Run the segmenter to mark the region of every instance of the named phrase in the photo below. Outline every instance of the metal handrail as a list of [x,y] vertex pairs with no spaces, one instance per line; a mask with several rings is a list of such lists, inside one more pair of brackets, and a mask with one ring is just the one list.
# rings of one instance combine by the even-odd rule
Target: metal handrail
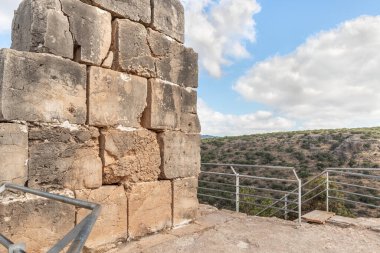
[[236,167],[245,167],[257,169],[263,168],[266,169],[270,169],[287,170],[291,170],[295,169],[292,167],[276,166],[260,165],[256,165],[238,164],[229,164],[211,163],[202,163],[203,166],[219,166]]
[[359,177],[364,177],[374,179],[379,179],[380,181],[380,176],[366,175],[368,174],[354,173],[341,171],[333,170],[326,170],[327,172],[340,174],[343,175],[347,175]]
[[305,183],[304,187],[309,184],[318,178],[325,177],[325,182],[314,188],[311,192],[325,184],[325,188],[315,194],[310,198],[306,200],[302,200],[302,205],[313,199],[321,195],[321,194],[326,193],[326,211],[330,211],[330,200],[338,200],[350,203],[358,204],[368,206],[374,208],[380,208],[380,205],[376,205],[365,203],[364,202],[351,200],[347,198],[342,198],[335,196],[331,196],[331,192],[338,192],[342,193],[346,195],[353,195],[375,200],[379,201],[380,197],[363,194],[358,193],[345,190],[333,189],[330,187],[333,183],[344,186],[359,188],[370,190],[379,191],[380,193],[380,189],[372,187],[360,185],[352,183],[345,183],[330,179],[337,176],[330,174],[337,174],[341,176],[349,176],[365,178],[370,179],[379,180],[380,178],[379,176],[369,175],[367,174],[357,173],[362,171],[371,172],[380,172],[380,169],[376,168],[328,168],[312,179]]
[[[321,173],[315,176],[306,182],[302,184],[301,185],[301,189],[305,187],[305,186],[309,184],[320,177],[320,176],[324,174],[324,172]],[[297,191],[297,189],[293,189],[295,190],[291,191],[291,193],[296,193]],[[278,204],[278,202],[277,202],[272,205]],[[302,200],[302,193],[301,195],[301,200]],[[301,205],[302,205],[302,201],[301,201]],[[286,197],[282,198],[285,199],[285,198]],[[293,210],[296,208],[292,209]]]
[[355,201],[350,200],[336,197],[330,197],[330,199],[341,200],[345,202],[347,202],[357,204],[363,205],[375,208],[379,208],[380,206],[376,205],[369,204],[361,202]]
[[[284,211],[289,212],[298,213],[295,211],[283,208],[277,207],[271,207],[271,209],[276,209],[280,211]],[[243,203],[253,205],[262,207],[266,208],[268,206],[260,204],[256,203],[248,202],[244,201],[240,201]],[[258,215],[257,213],[256,216]]]
[[201,171],[201,173],[214,175],[229,176],[233,176],[234,178],[235,174],[227,173],[212,172],[206,171],[205,171]]
[[373,196],[364,194],[362,194],[354,192],[345,191],[334,189],[329,190],[332,191],[339,192],[341,193],[354,195],[367,198],[372,198],[378,200],[380,200],[380,197]]
[[302,197],[304,197],[308,195],[312,192],[313,192],[322,186],[323,186],[327,183],[325,182],[322,183],[315,187],[311,190],[310,190],[302,195]]
[[257,187],[252,186],[240,185],[241,188],[246,188],[262,191],[269,191],[279,193],[293,195],[298,195],[297,193],[293,192],[291,192],[279,190],[267,188],[263,188]]
[[[99,215],[101,211],[101,207],[99,204],[93,203],[56,194],[44,192],[26,187],[8,183],[0,185],[0,194],[6,190],[15,190],[53,200],[78,207],[87,209],[93,211],[87,216],[77,225],[65,236],[50,249],[47,253],[56,253],[60,252],[65,248],[70,245],[70,246],[67,252],[70,253],[79,253],[83,250],[84,245],[88,238]],[[9,253],[25,253],[25,244],[14,244],[11,240],[0,234],[0,244],[7,248]]]
[[236,192],[225,191],[217,189],[202,187],[198,187],[198,189],[201,189],[206,190],[219,192],[231,194],[236,195]]
[[343,170],[358,171],[375,171],[380,172],[380,168],[327,168],[327,170]]
[[[199,180],[199,182],[209,183],[213,183],[221,185],[227,185],[230,187],[235,187],[236,192],[234,193],[229,191],[215,190],[217,192],[225,193],[235,195],[235,208],[236,212],[240,212],[240,203],[250,204],[264,208],[255,214],[259,215],[269,209],[285,210],[285,218],[289,212],[298,213],[298,222],[301,222],[301,196],[302,192],[301,185],[302,183],[298,175],[293,167],[273,166],[250,165],[232,164],[206,163],[202,163],[202,166],[210,166],[227,167],[233,172],[231,173],[207,171],[201,171],[202,174],[220,176],[235,177],[235,185],[204,180]],[[251,179],[258,180],[275,181],[293,183],[297,183],[298,187],[293,191],[282,191],[274,189],[270,189],[246,186],[240,184],[240,179]],[[247,175],[242,175],[237,172],[236,168],[240,167],[244,168],[263,169],[285,170],[293,172],[295,179],[276,178]],[[277,198],[266,196],[262,196],[251,194],[247,194],[241,193],[241,188],[245,188],[254,189],[260,191],[270,191],[285,194],[284,198]],[[263,199],[272,200],[276,202],[271,205],[264,205],[240,200],[240,196],[247,197],[253,197]],[[228,198],[201,193],[198,193],[199,196],[203,196],[218,199],[232,201],[234,200]],[[295,212],[287,208],[288,204],[297,204],[299,208],[298,212]],[[293,195],[297,196],[297,201],[292,201],[287,198]],[[284,208],[280,208],[275,205],[279,203],[284,203]],[[199,187],[199,189],[213,191],[213,190],[207,187]]]
[[[210,195],[198,194],[201,196],[213,197],[231,201],[235,201],[236,211],[239,212],[239,204],[244,203],[264,207],[254,215],[259,215],[269,210],[275,210],[275,212],[271,212],[270,216],[278,214],[281,211],[285,211],[284,217],[287,218],[287,213],[298,213],[299,222],[301,217],[303,205],[324,194],[326,195],[326,211],[330,210],[330,200],[338,200],[350,203],[360,204],[366,206],[374,208],[380,208],[380,205],[371,204],[360,201],[356,201],[348,199],[349,196],[357,196],[374,200],[379,201],[380,197],[363,194],[350,191],[331,188],[331,184],[335,183],[347,187],[355,187],[380,192],[380,188],[376,188],[368,186],[352,183],[345,183],[335,180],[336,176],[360,177],[368,179],[379,180],[380,176],[376,175],[363,174],[359,172],[380,172],[380,168],[328,168],[323,171],[306,182],[302,184],[294,168],[290,167],[263,166],[257,165],[220,164],[215,163],[207,163],[201,165],[210,166],[226,166],[230,168],[233,173],[223,173],[208,171],[203,171],[200,173],[208,174],[212,174],[224,176],[228,175],[230,177],[235,176],[235,185],[202,180],[199,182],[206,182],[212,184],[226,185],[236,188],[236,193],[229,191],[228,194],[235,195],[235,199],[231,199]],[[248,175],[242,175],[236,172],[236,167],[253,168],[260,168],[277,169],[293,171],[296,180],[292,180],[276,178],[274,181],[298,182],[298,188],[290,191],[285,191],[267,188],[263,188],[245,185],[240,185],[240,180],[245,178],[252,179],[258,179],[269,180],[274,179],[269,177],[260,177]],[[254,194],[244,194],[239,191],[242,187],[259,191],[263,191],[285,194],[282,198],[269,197],[270,193],[266,193],[265,197]],[[240,200],[240,196],[244,196],[263,199],[273,200],[274,202],[268,205],[264,205],[257,203],[249,202]],[[319,184],[311,189],[306,190],[310,184],[321,178],[325,179]],[[341,198],[333,194],[335,192],[339,192],[345,194],[346,198]],[[298,202],[289,200],[289,196],[297,196]],[[277,206],[284,203],[284,208]],[[303,190],[305,193],[301,194]]]
[[230,184],[215,182],[204,180],[199,180],[197,181],[210,184],[225,185],[223,186],[235,187],[235,184]]
[[312,200],[326,192],[326,189],[324,189],[324,190],[311,197],[306,200],[304,200],[303,199],[302,204],[304,204]]
[[[291,182],[297,182],[297,180],[284,179],[278,178],[261,177],[248,175],[244,175],[244,178],[255,179],[271,181]],[[236,176],[236,174],[222,173],[217,172],[201,171],[201,173],[208,174],[216,175],[229,176]]]
[[246,194],[240,193],[241,196],[254,197],[261,199],[273,200],[281,202],[284,202],[297,204],[299,202],[289,200],[285,200],[274,198],[263,196],[252,194]]
[[338,181],[334,181],[330,180],[330,183],[341,184],[339,185],[349,186],[353,187],[366,189],[369,190],[380,191],[380,189],[378,188],[369,187],[360,185],[356,185],[347,183],[343,183]]
[[199,196],[204,196],[213,198],[225,200],[234,201],[235,203],[235,199],[230,199],[217,196],[210,195],[206,194],[202,194],[198,193]]

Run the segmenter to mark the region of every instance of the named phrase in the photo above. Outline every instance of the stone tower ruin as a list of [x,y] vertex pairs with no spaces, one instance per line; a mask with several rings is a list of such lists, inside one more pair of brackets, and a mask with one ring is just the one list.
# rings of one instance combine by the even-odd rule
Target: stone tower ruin
[[[103,205],[102,212],[86,245],[86,251],[93,252],[111,247],[117,243],[136,238],[164,229],[168,229],[189,222],[196,217],[197,205],[197,179],[200,168],[200,126],[197,114],[198,56],[193,50],[184,46],[184,10],[179,0],[23,0],[15,14],[12,30],[12,48],[0,50],[0,183],[9,182],[94,202]],[[63,204],[28,195],[12,194],[1,196],[0,207],[0,232],[16,242],[26,242],[28,252],[44,252],[73,227],[86,215],[85,211]]]

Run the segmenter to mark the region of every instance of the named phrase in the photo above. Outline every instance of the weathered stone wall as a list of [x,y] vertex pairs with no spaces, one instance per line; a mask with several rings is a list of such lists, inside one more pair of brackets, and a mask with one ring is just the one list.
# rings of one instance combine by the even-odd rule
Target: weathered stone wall
[[[184,10],[179,0],[23,0],[15,14],[12,30],[12,48],[0,50],[0,183],[11,182],[103,204],[103,211],[86,246],[86,251],[95,252],[121,241],[136,238],[164,229],[168,229],[191,221],[196,216],[197,204],[197,179],[200,167],[200,126],[196,110],[198,79],[197,54],[191,49],[184,46]],[[27,195],[11,193],[1,197],[0,210],[0,231],[17,242],[22,241],[27,243],[29,252],[43,252],[86,216],[86,211]]]

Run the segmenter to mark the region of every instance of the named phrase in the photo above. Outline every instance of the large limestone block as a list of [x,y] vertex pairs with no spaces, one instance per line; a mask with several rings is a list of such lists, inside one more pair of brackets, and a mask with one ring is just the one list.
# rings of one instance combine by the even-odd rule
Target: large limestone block
[[152,53],[156,58],[157,76],[162,79],[180,85],[180,86],[196,88],[198,87],[198,55],[193,49],[184,47],[183,45],[160,33],[149,29],[148,40]]
[[191,88],[187,88],[185,89],[181,89],[182,93],[181,92],[182,98],[182,108],[181,106],[182,112],[196,114],[197,112],[197,91]]
[[102,148],[101,149],[101,155],[103,158],[104,165],[103,174],[103,184],[114,184],[119,183],[152,181],[157,180],[160,173],[160,168],[161,160],[158,142],[156,133],[144,129],[134,130],[119,127],[119,130],[114,129],[102,130],[101,135]]
[[199,134],[201,131],[201,126],[199,118],[197,114],[187,113],[182,113],[180,119],[180,128],[182,132],[186,133],[195,134]]
[[194,89],[190,88],[185,88],[187,89],[181,89],[182,93],[181,108],[181,116],[180,123],[181,121],[180,130],[186,133],[200,133],[201,131],[201,127],[198,115],[197,114],[197,93]]
[[4,123],[0,123],[0,165],[1,163],[0,172],[0,184],[7,182],[10,182],[22,185],[24,185],[27,180],[27,176],[28,172],[27,168],[28,158],[28,130],[27,126],[19,124]]
[[[89,251],[97,248],[106,244],[112,243],[120,239],[127,239],[128,232],[127,199],[123,186],[105,186],[95,190],[81,190],[75,191],[76,198],[88,201],[102,205],[102,210],[100,215],[98,218],[85,246]],[[77,214],[77,223],[84,219],[90,212],[81,208]]]
[[12,44],[11,48],[17,50],[44,53],[50,53],[67,58],[73,59],[74,46],[72,34],[71,34],[68,20],[61,10],[61,5],[59,0],[24,0],[20,5],[16,12],[13,20],[12,33]]
[[81,2],[77,0],[60,0],[62,4],[62,10],[68,17],[70,25],[70,30],[73,34],[76,49],[75,56],[76,60],[87,64],[100,66],[107,56],[112,42],[112,19],[111,14],[101,9]]
[[153,15],[152,19],[153,27],[157,30],[164,33],[180,42],[184,43],[184,23],[185,25],[184,16],[184,8],[179,0],[152,0]]
[[197,197],[198,179],[194,177],[190,178],[173,180],[172,185],[173,183],[173,227],[178,226],[186,224],[194,220],[197,216],[197,212],[199,203]]
[[128,203],[128,229],[129,237],[134,238],[143,236],[167,228],[171,227],[172,219],[172,196],[171,181],[157,181],[155,182],[147,182],[128,185],[127,193]]
[[185,134],[181,132],[175,131],[167,131],[158,134],[158,141],[160,146],[162,163],[161,164],[161,173],[160,177],[166,179],[170,179],[190,177],[197,176],[200,170],[200,136],[197,134]]
[[141,22],[145,24],[150,24],[151,20],[151,9],[150,0],[120,0],[116,1],[112,0],[81,0],[84,2],[88,2],[93,5],[97,6],[110,12],[115,16],[121,18],[126,18],[137,22]]
[[155,61],[151,54],[151,52],[147,42],[147,29],[141,24],[124,19],[123,20],[117,19],[113,23],[113,37],[114,41],[113,45],[114,49],[114,67],[116,70],[123,71],[140,76],[147,77],[156,77]]
[[42,54],[23,52],[7,49],[2,49],[0,52],[0,69],[1,109],[0,118],[4,120],[20,120],[42,122],[63,122],[68,121],[75,124],[84,124],[86,120],[86,67],[68,60],[48,54]]
[[89,80],[89,124],[96,126],[108,126],[121,125],[127,127],[140,127],[140,119],[146,106],[147,90],[147,80],[143,78],[97,67],[90,67],[88,76]]
[[143,115],[142,121],[142,125],[146,128],[156,130],[175,129],[179,129],[180,125],[181,103],[181,88],[178,86],[161,80],[155,79],[150,79],[148,82],[148,92],[147,107]]
[[[7,197],[0,197],[0,227],[1,233],[14,242],[19,243],[26,243],[26,252],[46,252],[61,239],[74,227],[75,221],[75,207],[55,201],[45,199],[27,194],[25,195],[15,196],[7,195]],[[67,190],[54,193],[70,197],[74,197],[73,192]]]
[[99,131],[95,128],[89,128],[64,124],[61,126],[49,126],[45,125],[32,127],[29,130],[29,186],[36,188],[68,188],[73,190],[78,189],[90,188],[91,189],[100,187],[102,184],[102,163],[99,154],[98,140],[99,136]]

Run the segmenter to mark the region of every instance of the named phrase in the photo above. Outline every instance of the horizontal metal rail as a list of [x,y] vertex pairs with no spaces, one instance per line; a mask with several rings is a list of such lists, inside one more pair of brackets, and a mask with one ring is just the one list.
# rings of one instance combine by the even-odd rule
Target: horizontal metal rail
[[[299,213],[296,211],[287,209],[274,206],[271,207],[267,209],[275,209],[281,211],[285,211],[295,213]],[[264,205],[252,202],[241,201],[241,203],[257,206],[266,208],[269,206],[265,205]],[[258,215],[264,212],[261,209],[259,212],[254,215]]]
[[[298,212],[299,222],[301,222],[301,181],[293,167],[252,165],[230,164],[208,163],[203,163],[202,167],[224,167],[230,169],[232,173],[213,171],[209,171],[202,170],[200,175],[206,175],[222,177],[235,178],[235,185],[224,183],[211,181],[210,179],[206,180],[200,179],[198,183],[203,183],[208,186],[202,185],[198,187],[201,191],[197,195],[206,197],[232,201],[234,200],[227,198],[204,193],[203,191],[219,192],[234,195],[236,213],[240,211],[240,204],[243,203],[253,204],[245,201],[244,197],[249,197],[266,200],[275,201],[275,203],[270,205],[265,205],[255,204],[257,206],[264,207],[256,215],[265,211],[270,208],[275,208],[278,203],[283,204],[285,208],[279,208],[285,212],[284,218],[288,216],[287,208],[288,204],[296,204],[300,207]],[[292,172],[294,179],[283,178],[263,176],[247,175],[238,173],[238,168],[245,168],[273,170],[280,170]],[[296,191],[289,191],[265,188],[246,185],[241,185],[242,179],[246,183],[252,183],[257,180],[264,181],[272,181],[286,183],[295,183],[299,186]],[[222,186],[235,187],[235,194],[231,191],[223,189],[212,189],[213,185],[218,186]],[[267,192],[265,196],[259,194],[247,193],[241,192],[241,189],[250,189],[256,192]],[[276,194],[284,194],[285,196],[277,199]],[[297,197],[297,201],[290,199],[290,197]],[[267,196],[272,195],[274,196]]]
[[312,182],[316,180],[321,178],[322,175],[323,177],[326,173],[326,171],[324,171],[322,172],[308,180],[308,181],[302,184],[302,188],[305,188],[305,186],[310,184]]
[[380,188],[376,188],[365,186],[358,185],[346,183],[341,182],[337,181],[331,181],[330,179],[330,183],[333,183],[345,186],[360,188],[367,189],[367,190],[380,191]]
[[235,187],[235,186],[234,184],[230,184],[215,182],[212,181],[198,180],[198,182],[213,184],[222,185],[226,186]]
[[241,196],[249,197],[253,197],[261,199],[273,200],[281,202],[294,203],[298,204],[297,203],[299,202],[292,201],[290,200],[280,199],[269,197],[262,196],[258,195],[250,194],[246,194],[240,193]]
[[302,197],[304,197],[311,193],[312,192],[313,192],[322,186],[325,186],[326,185],[326,181],[324,182],[319,185],[315,187],[311,190],[303,194]]
[[346,202],[358,204],[367,206],[375,208],[380,208],[380,206],[378,205],[367,204],[367,203],[355,201],[341,198],[335,197],[330,196],[330,199],[340,200]]
[[[88,237],[99,215],[102,207],[98,204],[71,198],[65,196],[54,194],[32,189],[26,187],[13,184],[6,183],[0,186],[0,193],[6,190],[15,190],[45,198],[72,205],[80,208],[84,208],[92,211],[81,223],[76,226],[62,239],[53,246],[47,253],[56,253],[60,252],[64,249],[69,246],[68,253],[79,253],[81,252]],[[0,235],[0,244],[9,250],[9,252],[18,252],[22,253],[26,251],[20,247],[19,248],[20,244],[15,244],[13,243],[3,235]]]
[[293,167],[275,166],[259,165],[253,165],[235,164],[228,164],[210,163],[202,163],[202,166],[213,166],[234,167],[250,168],[259,169],[271,169],[286,170],[290,170],[290,171],[294,169]]
[[[331,187],[331,185],[336,185],[346,187],[351,187],[370,190],[373,191],[380,191],[380,189],[368,186],[361,185],[350,183],[341,182],[336,180],[331,180],[331,178],[335,178],[336,176],[349,177],[351,176],[356,177],[370,179],[379,180],[380,176],[360,173],[361,172],[380,172],[380,169],[366,168],[327,168],[327,169],[303,185],[304,187],[317,179],[322,178],[326,178],[325,183],[326,187],[323,191],[313,195],[310,199],[302,200],[303,205],[321,195],[322,194],[326,193],[326,210],[329,211],[329,207],[330,205],[329,200],[339,200],[344,202],[358,204],[370,207],[376,208],[380,208],[379,206],[372,204],[365,203],[361,201],[348,200],[348,196],[356,196],[371,199],[375,201],[379,201],[380,197],[355,192],[347,190],[339,189],[334,188],[336,187]],[[341,193],[347,197],[331,196],[332,192]],[[321,187],[324,183],[323,183],[307,193],[303,195],[303,197]]]
[[[212,198],[216,198],[220,199],[227,200],[235,201],[235,199],[231,199],[218,196],[211,195],[200,193],[198,193],[198,195]],[[244,194],[240,193],[240,195],[252,197],[256,197],[261,199],[276,200],[278,200],[273,198],[268,197],[264,197],[256,195],[252,195]],[[240,203],[254,204],[254,202],[249,202],[240,200]],[[288,200],[287,203],[292,203],[297,204],[297,202]],[[267,206],[256,204],[258,206],[266,207]],[[218,190],[214,190],[220,192],[226,192],[224,191]],[[228,192],[228,193],[232,194],[236,194],[233,192]],[[275,206],[274,208],[276,208]]]
[[327,170],[342,170],[357,171],[361,171],[380,172],[380,168],[327,168]]
[[257,179],[262,180],[272,181],[289,182],[297,182],[297,180],[285,179],[278,178],[262,177],[254,176],[244,175],[240,175],[241,178]]
[[252,186],[240,185],[241,188],[245,188],[252,189],[260,191],[268,191],[273,192],[286,194],[293,195],[298,195],[297,193],[290,191],[285,191],[273,189],[265,188],[261,188]]
[[[302,205],[303,205],[312,200],[316,198],[325,193],[326,193],[326,189],[322,190],[324,191],[318,193],[315,195],[314,195],[308,199],[304,200],[302,200]],[[292,208],[289,208],[289,211],[293,211],[298,207],[296,206]],[[278,213],[279,212],[276,212],[271,215],[274,215]]]
[[229,176],[235,177],[235,174],[226,173],[216,172],[205,171],[201,171],[201,173],[214,175]]
[[[323,171],[306,182],[302,184],[294,168],[288,167],[264,166],[254,165],[222,164],[215,163],[201,164],[204,166],[224,166],[228,167],[232,170],[233,174],[207,171],[201,172],[207,174],[212,174],[224,176],[235,177],[235,185],[220,183],[216,183],[216,185],[228,185],[228,187],[235,187],[236,192],[218,190],[215,192],[227,192],[235,197],[236,207],[236,211],[239,212],[239,204],[243,203],[260,207],[264,207],[254,215],[259,215],[271,209],[271,215],[275,215],[282,211],[285,212],[284,216],[286,220],[289,213],[298,213],[299,219],[302,211],[302,206],[317,198],[324,194],[326,195],[326,210],[329,211],[329,200],[339,200],[362,205],[374,208],[380,208],[380,206],[373,204],[365,203],[366,201],[361,202],[348,199],[349,196],[354,196],[366,198],[373,201],[380,201],[380,197],[376,195],[370,195],[366,193],[358,193],[343,187],[354,187],[359,189],[363,189],[380,192],[380,188],[356,184],[349,182],[341,182],[335,178],[346,177],[356,177],[376,180],[380,179],[380,175],[371,175],[367,172],[380,172],[380,169],[364,168],[328,168]],[[295,180],[289,179],[247,175],[242,175],[237,172],[239,167],[252,168],[284,169],[294,172]],[[298,183],[298,187],[290,191],[259,187],[255,186],[254,180],[276,181],[294,183]],[[256,203],[261,199],[273,202],[267,205]],[[344,194],[345,198],[332,194],[333,192]],[[241,189],[251,189],[253,193],[247,192],[241,192]],[[205,188],[211,191],[213,190],[208,187],[200,187],[200,189]],[[254,202],[249,202],[249,197],[252,197]],[[246,178],[243,185],[239,183]],[[298,197],[298,201],[294,201],[294,197]],[[226,200],[233,201],[232,199],[222,198]],[[315,180],[324,179],[320,182]],[[298,207],[298,212],[294,210]],[[249,182],[248,179],[254,179]],[[211,184],[215,182],[208,181]],[[209,195],[207,197],[215,197]],[[289,198],[293,195],[293,199]],[[284,205],[283,209],[280,205]],[[284,195],[282,198],[280,194]]]
[[334,189],[330,189],[330,191],[331,191],[347,194],[354,195],[367,198],[373,199],[380,200],[380,197],[378,197],[370,195],[363,194],[352,192],[342,190]]
[[[294,206],[293,208],[289,208],[289,207],[288,205],[286,209],[284,208],[286,210],[275,210],[275,212],[270,213],[270,216],[273,216],[277,214],[281,211],[286,211],[288,213],[295,213],[299,214],[297,213],[299,212],[295,211],[298,207],[298,205]],[[263,210],[259,213],[255,215],[259,215],[265,211],[271,208],[273,207],[271,207],[266,209],[263,212]]]
[[[240,175],[240,178],[257,179],[262,180],[273,181],[290,182],[297,182],[297,180],[286,179],[274,178],[265,177],[261,177],[246,175]],[[216,175],[227,176],[235,177],[235,174],[224,173],[216,172],[205,171],[201,171],[201,173],[208,174]]]
[[343,175],[347,175],[359,177],[363,177],[367,178],[380,180],[380,176],[369,175],[365,174],[358,173],[354,173],[342,171],[332,170],[327,170],[327,172],[339,174]]
[[[303,191],[302,190],[305,186],[318,179],[326,173],[326,171],[324,171],[322,172],[308,180],[308,181],[302,184],[301,185],[301,192]],[[299,189],[294,189],[293,191],[290,192],[297,194],[298,196],[297,190],[300,192]],[[302,208],[302,203],[303,205],[302,198],[302,193],[299,193],[301,194],[301,203],[299,209],[301,206],[301,210]],[[275,202],[275,203],[268,207],[269,208],[279,203],[280,202]],[[297,208],[297,206],[293,209],[291,210],[293,210]],[[275,213],[271,215],[274,215],[278,213]],[[300,214],[302,210],[299,211]],[[285,199],[285,197],[281,198],[284,199]]]
[[208,197],[219,199],[231,201],[234,201],[235,203],[235,199],[230,199],[222,197],[211,195],[198,193],[199,196],[203,196]]
[[[317,193],[311,197],[305,200],[302,200],[302,205],[304,205],[308,202],[313,200],[314,199],[315,199],[320,196],[324,193],[326,193],[327,190],[325,188],[324,190],[318,193]],[[290,209],[288,210],[294,210],[298,207],[296,206]],[[301,196],[303,197],[308,194],[304,194],[304,195]],[[272,215],[278,214],[277,213],[277,212],[273,214]]]
[[312,200],[325,193],[326,191],[326,189],[321,192],[317,194],[312,197],[308,198],[310,199],[304,200],[302,202],[302,204],[304,204]]
[[208,188],[202,187],[198,187],[198,189],[213,191],[224,193],[226,193],[236,195],[236,192],[225,191],[223,190]]
[[[371,207],[380,207],[380,206],[373,205],[362,202],[355,201],[349,200],[342,198],[335,197],[331,196],[329,196],[329,199],[332,199],[341,200],[353,203],[367,205]],[[305,200],[302,200],[302,203],[303,205],[314,199],[323,194],[326,193],[327,189],[322,190],[324,191],[317,193],[319,194],[314,195],[310,198]],[[344,193],[358,195],[358,196],[367,197],[371,198],[371,196],[360,194],[344,191],[333,189],[329,189],[331,193],[331,191],[332,191]],[[374,198],[379,199],[380,199],[380,198],[376,197]],[[296,207],[292,209],[293,211]]]

